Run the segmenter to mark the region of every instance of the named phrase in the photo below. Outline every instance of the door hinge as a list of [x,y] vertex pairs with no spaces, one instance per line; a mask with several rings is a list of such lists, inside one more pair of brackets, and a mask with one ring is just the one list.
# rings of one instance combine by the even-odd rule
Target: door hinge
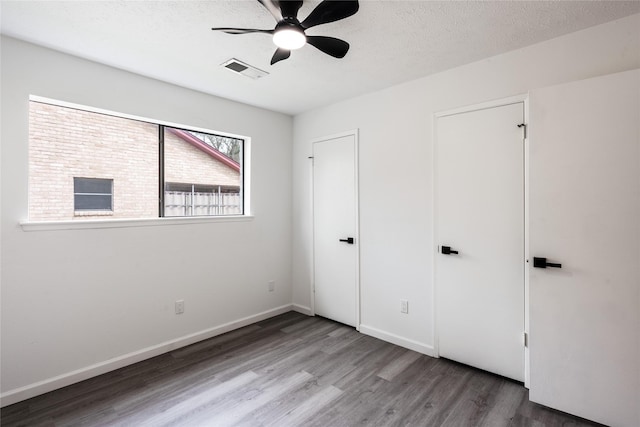
[[523,333],[524,346],[527,347],[528,347],[528,335],[525,331],[525,333]]
[[528,125],[524,123],[522,123],[517,125],[518,128],[524,128],[524,137],[526,140],[527,136],[527,133]]

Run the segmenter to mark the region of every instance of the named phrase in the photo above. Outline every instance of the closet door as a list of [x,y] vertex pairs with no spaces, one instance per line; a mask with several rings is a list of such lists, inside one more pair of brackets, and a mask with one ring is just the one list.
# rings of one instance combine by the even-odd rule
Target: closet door
[[439,355],[520,381],[524,380],[524,129],[518,126],[524,122],[524,102],[510,104],[438,117],[436,121],[436,237],[440,245],[436,259],[437,325]]
[[357,134],[353,132],[313,142],[313,213],[314,247],[314,309],[317,314],[357,328],[358,324],[358,258],[357,217]]
[[637,70],[533,91],[530,96],[530,261],[530,400],[611,426],[640,426],[640,75]]

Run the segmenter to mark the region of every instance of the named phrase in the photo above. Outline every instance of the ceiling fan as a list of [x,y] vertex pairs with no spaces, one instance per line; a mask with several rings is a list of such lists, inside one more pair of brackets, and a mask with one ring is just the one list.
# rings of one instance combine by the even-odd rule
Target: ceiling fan
[[307,43],[327,54],[336,58],[343,58],[349,50],[349,44],[341,39],[323,36],[307,36],[304,31],[315,26],[340,20],[353,15],[359,10],[358,0],[347,0],[343,1],[331,0],[323,0],[301,23],[297,18],[298,11],[303,4],[303,0],[258,0],[273,16],[277,22],[274,30],[231,28],[211,28],[215,31],[221,31],[230,34],[264,33],[273,35],[273,40],[278,48],[271,60],[271,65],[288,58],[293,50],[300,48]]

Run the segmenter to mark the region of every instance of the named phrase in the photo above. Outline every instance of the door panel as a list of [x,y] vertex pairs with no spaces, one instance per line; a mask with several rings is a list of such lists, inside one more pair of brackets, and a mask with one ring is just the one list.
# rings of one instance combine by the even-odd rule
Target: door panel
[[538,269],[529,264],[530,284],[530,399],[539,403],[613,426],[640,426],[640,226],[640,72],[634,71],[532,91],[531,95],[530,230],[530,254],[561,264],[561,268]]
[[[357,326],[356,312],[358,243],[356,233],[356,145],[355,134],[313,143],[314,261],[315,313],[351,326]],[[339,241],[353,238],[353,244]]]
[[524,380],[524,146],[523,129],[516,126],[523,122],[524,103],[511,104],[437,118],[436,189],[437,238],[440,245],[448,245],[459,254],[444,255],[440,250],[436,257],[437,314],[439,355],[520,381]]

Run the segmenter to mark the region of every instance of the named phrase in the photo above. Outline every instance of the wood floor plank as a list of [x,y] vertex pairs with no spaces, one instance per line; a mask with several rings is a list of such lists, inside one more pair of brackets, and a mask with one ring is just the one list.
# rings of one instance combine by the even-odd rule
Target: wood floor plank
[[309,318],[285,327],[280,329],[283,333],[290,333],[298,331],[307,331],[309,326],[314,325],[318,326],[317,320],[313,318]]
[[[274,423],[269,420],[274,420],[282,418],[293,411],[297,411],[301,405],[304,405],[307,401],[316,399],[316,395],[323,394],[323,387],[319,385],[317,378],[310,374],[310,379],[297,386],[288,393],[272,400],[253,411],[234,425],[239,426],[244,426],[248,427],[261,426]],[[305,415],[310,416],[310,412]]]
[[368,425],[369,418],[379,404],[376,393],[378,389],[386,384],[386,381],[374,375],[369,375],[355,387],[344,390],[343,394],[338,397],[331,408],[320,415],[312,419],[308,420],[308,425],[313,427],[336,426],[345,426]]
[[599,425],[529,402],[527,390],[519,383],[444,359],[435,359],[359,333],[354,329],[327,319],[290,312],[201,342],[1,409],[0,423],[3,427],[118,426],[172,426],[257,427],[424,426],[548,427],[555,426],[593,427]]
[[324,347],[322,351],[326,352],[328,354],[333,354],[350,345],[354,342],[363,338],[363,336],[359,334],[350,331],[350,332],[331,337],[327,339]]
[[445,427],[462,427],[470,424],[475,425],[481,425],[494,404],[496,395],[502,381],[502,379],[484,372],[477,371],[473,373],[458,399],[458,401],[442,424]]
[[337,337],[346,333],[352,332],[353,328],[348,327],[344,325],[339,325],[336,329],[329,334],[330,337]]
[[520,385],[510,381],[502,381],[496,394],[494,406],[485,418],[481,424],[482,427],[493,427],[508,426],[515,415],[525,393],[525,389]]
[[230,404],[225,411],[203,413],[199,416],[189,421],[195,425],[218,425],[222,426],[235,424],[248,414],[273,400],[289,392],[297,386],[310,380],[312,376],[306,372],[302,371],[294,374],[287,378],[273,382],[259,394],[251,398]]
[[293,409],[285,414],[266,423],[266,426],[273,427],[297,427],[305,424],[305,421],[313,417],[319,412],[324,411],[326,407],[339,397],[344,392],[333,386],[328,386],[304,401]]
[[447,368],[437,379],[433,392],[428,395],[427,405],[425,405],[414,414],[418,415],[416,421],[423,419],[430,425],[436,425],[440,426],[444,424],[458,402],[468,383],[472,373],[460,369],[449,367],[443,363],[440,365]]
[[410,350],[407,350],[405,353],[384,367],[378,372],[378,376],[388,381],[392,381],[396,376],[421,356],[421,354]]
[[180,349],[174,350],[170,353],[173,358],[179,359],[187,357],[195,353],[205,351],[229,342],[232,341],[238,342],[257,331],[261,330],[260,326],[256,324],[242,328],[220,335]]
[[396,376],[396,380],[391,383],[384,393],[389,397],[387,401],[381,404],[377,416],[373,421],[372,425],[378,426],[401,425],[410,425],[410,421],[407,419],[408,415],[414,413],[424,405],[428,401],[428,397],[434,386],[434,379],[437,379],[432,373],[432,368],[439,360],[424,356],[416,360],[406,372]]
[[170,424],[182,418],[189,416],[207,404],[224,395],[247,384],[256,379],[259,376],[250,370],[230,380],[213,387],[206,391],[190,398],[182,401],[166,410],[148,418],[139,424],[143,426],[153,427]]

